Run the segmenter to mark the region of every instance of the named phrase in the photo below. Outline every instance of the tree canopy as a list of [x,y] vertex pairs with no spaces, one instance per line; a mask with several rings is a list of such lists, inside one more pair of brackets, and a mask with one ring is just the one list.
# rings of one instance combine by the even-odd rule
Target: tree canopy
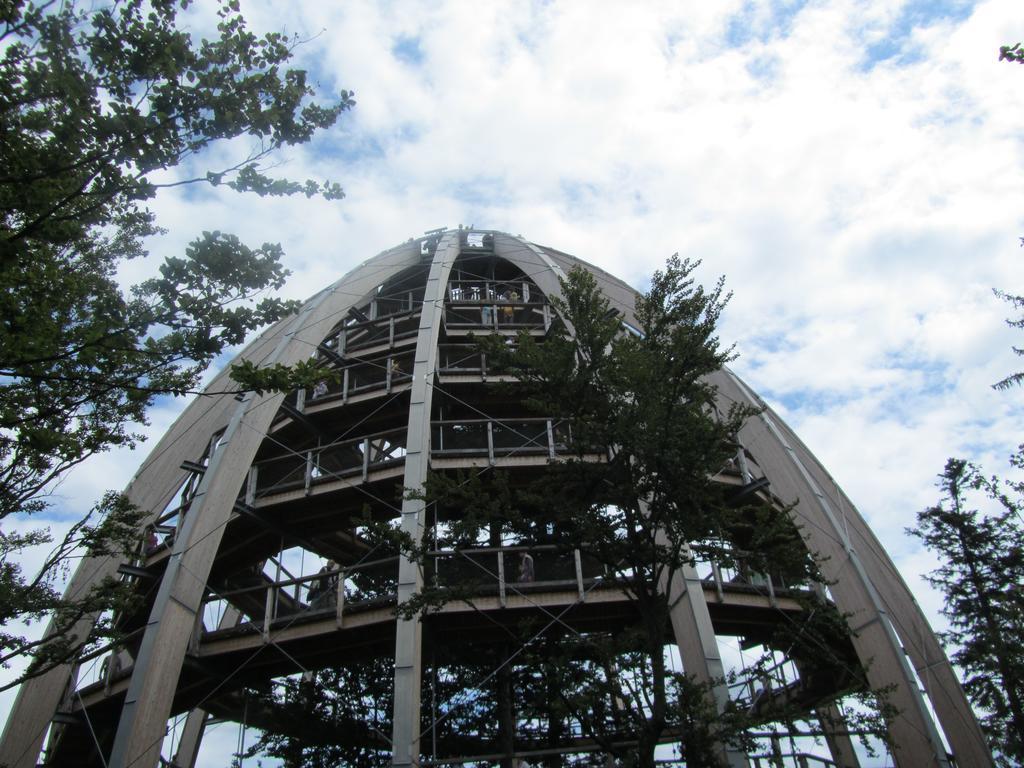
[[1000,55],[999,60],[1014,63],[1014,62],[1024,64],[1024,48],[1020,42],[1011,46],[1005,45],[1000,47]]
[[[1024,372],[1015,372],[995,383],[992,387],[998,390],[1005,390],[1024,383]],[[1009,304],[1016,311],[1024,310],[1024,296],[1009,293],[996,289],[992,289],[995,295]],[[1020,329],[1024,328],[1024,316],[1015,318],[1009,318],[1005,321],[1009,327]],[[1014,353],[1019,356],[1024,355],[1024,349],[1017,347],[1012,347]],[[1024,238],[1021,238],[1021,246],[1024,247]]]
[[[481,755],[505,768],[522,752],[544,766],[654,766],[657,745],[672,742],[689,766],[719,766],[726,757],[724,745],[754,752],[753,730],[782,721],[797,735],[815,705],[858,691],[872,709],[825,724],[878,735],[894,710],[874,701],[853,650],[846,621],[826,598],[816,563],[784,505],[761,491],[767,486],[740,479],[737,432],[752,409],[723,407],[711,379],[733,354],[717,338],[716,325],[727,300],[721,281],[706,290],[695,281],[697,263],[675,257],[656,275],[626,325],[586,270],[570,271],[561,285],[562,298],[550,297],[557,316],[541,340],[525,332],[477,339],[487,361],[487,398],[463,405],[489,416],[530,444],[529,424],[542,424],[539,441],[555,451],[515,467],[430,471],[425,488],[405,492],[425,504],[423,536],[403,533],[391,509],[381,517],[367,505],[353,528],[376,556],[405,554],[422,566],[423,588],[396,608],[401,619],[424,620],[419,750],[439,763],[456,756]],[[249,724],[274,723],[244,755],[276,757],[286,765],[389,765],[394,659],[386,642],[316,671],[310,668],[248,695]],[[672,612],[681,597],[665,588],[681,570],[713,563],[730,573],[707,578],[742,592],[760,594],[770,606],[775,595],[804,605],[742,629],[746,693],[731,702],[714,696],[735,680],[675,664]],[[393,596],[396,582],[356,567],[340,576],[344,607]],[[443,628],[428,615],[458,600],[480,613]],[[544,591],[579,589],[579,602],[557,607],[536,598]],[[445,413],[460,400],[455,390],[435,380],[434,407]],[[479,603],[496,595],[511,610],[491,615]],[[799,665],[799,680],[782,680],[778,667]]]
[[[771,573],[777,584],[808,585],[820,579],[816,564],[784,508],[753,495],[742,498],[714,477],[735,463],[739,448],[737,432],[753,410],[738,406],[723,409],[709,378],[731,359],[732,350],[719,342],[716,325],[728,299],[720,279],[709,291],[694,280],[698,262],[672,257],[635,304],[636,328],[627,329],[589,271],[573,269],[562,283],[562,298],[551,299],[560,320],[542,342],[521,332],[514,347],[494,336],[481,342],[492,370],[512,375],[505,400],[521,402],[534,414],[552,418],[560,455],[529,483],[514,483],[498,470],[481,475],[431,472],[423,496],[436,520],[422,542],[404,543],[431,574],[430,549],[459,549],[506,544],[535,551],[538,567],[552,572],[580,552],[584,571],[618,582],[635,606],[636,624],[605,631],[557,632],[529,624],[517,628],[516,658],[489,677],[499,744],[509,755],[517,716],[529,728],[542,727],[532,736],[556,745],[566,717],[580,723],[586,735],[628,765],[653,766],[656,745],[669,733],[679,734],[683,758],[692,765],[718,765],[724,742],[749,747],[745,731],[752,721],[735,705],[716,711],[709,684],[667,662],[666,647],[673,644],[667,583],[697,558],[732,563],[751,579]],[[787,651],[854,689],[864,685],[861,674],[840,651],[849,641],[843,617],[807,593],[814,621],[781,627],[779,636],[750,639]],[[401,609],[408,617],[458,599],[471,600],[477,585],[471,572],[441,573]]]
[[[304,71],[287,66],[299,41],[275,31],[260,35],[249,30],[236,0],[222,2],[211,37],[197,40],[182,25],[190,0],[130,0],[116,3],[37,2],[14,0],[0,4],[0,375],[0,518],[44,510],[55,480],[95,453],[138,442],[135,430],[158,395],[193,392],[205,367],[226,347],[242,342],[247,332],[281,317],[295,308],[267,293],[281,287],[286,277],[279,245],[246,246],[237,236],[217,231],[201,233],[184,252],[164,258],[155,277],[125,288],[116,276],[123,261],[144,257],[161,230],[148,204],[162,189],[192,184],[220,185],[262,195],[343,196],[337,183],[272,178],[263,172],[265,161],[283,147],[305,143],[355,104],[348,91],[321,105]],[[45,537],[4,536],[0,543],[3,578],[21,598],[0,600],[0,623],[54,609],[50,586],[53,570],[27,582],[11,559],[20,548]],[[97,537],[126,544],[137,513],[111,497],[97,511],[117,513],[109,529],[77,527],[55,551],[60,553],[76,542],[97,544]],[[204,153],[215,143],[238,155],[224,167],[203,169]],[[3,637],[0,659],[26,649],[14,635]]]
[[[947,600],[943,612],[952,627],[940,637],[954,651],[950,659],[961,669],[965,692],[981,716],[981,722],[1000,765],[1019,765],[1024,759],[1024,657],[1018,640],[1024,627],[1024,555],[1021,548],[1024,537],[1021,513],[1024,508],[1024,483],[985,476],[979,467],[961,458],[949,458],[937,484],[944,494],[939,504],[917,513],[917,528],[907,530],[941,558],[941,565],[925,577],[931,585],[941,590]],[[1019,43],[1000,47],[999,61],[1024,64],[1024,47]],[[1024,373],[1018,370],[992,385],[995,390],[1007,390],[1024,383]],[[1024,296],[993,288],[993,293],[1018,312],[1024,307]],[[1014,469],[1024,469],[1024,444],[1009,459]],[[1007,318],[1008,327],[1024,329],[1024,317]],[[972,507],[971,497],[981,499],[988,509],[984,512]],[[1013,353],[1024,356],[1024,349],[1013,346]]]
[[[947,598],[942,613],[950,621],[950,629],[941,634],[942,641],[954,649],[950,659],[963,671],[964,690],[981,715],[981,723],[1002,766],[1020,765],[1024,757],[1024,652],[1019,641],[1024,623],[1024,530],[1022,519],[1024,483],[1003,484],[998,478],[984,476],[977,466],[960,459],[949,459],[937,482],[944,496],[939,504],[917,513],[917,527],[908,530],[941,558],[941,564],[925,578]],[[1019,451],[1013,459],[1017,468],[1024,468],[1024,456]],[[990,507],[987,513],[979,512],[975,499]]]

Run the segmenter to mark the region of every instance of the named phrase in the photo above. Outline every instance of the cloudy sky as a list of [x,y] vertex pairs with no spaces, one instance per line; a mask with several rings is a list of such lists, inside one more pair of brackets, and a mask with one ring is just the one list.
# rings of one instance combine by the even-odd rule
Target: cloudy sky
[[[254,3],[242,6],[254,30],[286,29],[306,40],[296,53],[327,99],[341,89],[354,90],[358,106],[315,143],[280,156],[282,175],[337,180],[347,192],[345,201],[267,200],[198,188],[160,197],[155,207],[169,234],[153,243],[154,256],[172,254],[204,228],[236,232],[249,243],[281,242],[293,276],[286,295],[303,299],[369,256],[432,228],[462,224],[507,231],[579,256],[641,287],[672,252],[705,260],[700,275],[709,284],[722,273],[735,294],[720,331],[740,353],[734,368],[787,419],[860,507],[933,617],[942,603],[918,579],[931,560],[902,530],[937,496],[933,481],[948,455],[972,456],[994,471],[1004,469],[1007,453],[1024,438],[1023,392],[994,393],[989,384],[1024,365],[1009,349],[1024,340],[1004,325],[1010,308],[992,296],[993,287],[1024,294],[1018,235],[1024,235],[1023,142],[1019,119],[1024,67],[997,62],[999,45],[1024,39],[1020,0],[973,2],[910,0],[787,2],[500,2]],[[57,503],[66,512],[84,511],[105,487],[120,487],[146,454],[102,455],[61,484]],[[183,404],[172,400],[155,411],[149,433],[160,434]],[[126,281],[148,267],[133,264]]]
[[341,3],[244,6],[255,29],[281,28],[310,39],[297,53],[325,94],[352,89],[358,106],[308,149],[287,152],[280,173],[338,180],[348,193],[343,202],[269,201],[205,190],[160,201],[161,220],[173,232],[153,250],[172,249],[205,227],[234,230],[250,242],[281,241],[294,275],[287,294],[303,299],[369,256],[434,227],[467,224],[512,232],[581,257],[641,287],[672,252],[704,260],[701,274],[709,284],[722,274],[735,295],[720,330],[739,352],[734,368],[783,414],[845,488],[912,577],[918,546],[901,534],[917,510],[937,499],[933,481],[949,455],[971,456],[995,470],[1024,435],[1023,392],[995,393],[989,384],[1024,365],[1010,350],[1024,341],[1004,324],[1011,309],[992,295],[993,287],[1024,294],[1020,235],[1024,235],[1024,140],[1016,108],[1024,88],[1024,67],[998,61],[998,45],[1024,38],[1024,18],[1018,2],[812,2],[618,3],[592,2]]

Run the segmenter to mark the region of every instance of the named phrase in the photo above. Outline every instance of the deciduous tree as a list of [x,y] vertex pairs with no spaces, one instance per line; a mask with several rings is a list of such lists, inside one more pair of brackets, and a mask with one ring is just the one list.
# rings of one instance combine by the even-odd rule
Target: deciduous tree
[[[136,429],[157,396],[193,391],[209,362],[228,346],[240,343],[251,329],[276,320],[294,308],[269,294],[285,280],[279,245],[246,246],[235,235],[204,232],[183,253],[165,258],[155,277],[128,288],[119,284],[116,273],[125,260],[144,257],[159,227],[147,204],[161,189],[192,184],[221,185],[262,195],[302,194],[341,198],[338,184],[270,178],[261,168],[282,147],[301,144],[332,124],[354,103],[346,91],[324,106],[313,101],[314,91],[302,69],[286,68],[298,41],[275,31],[260,36],[249,30],[236,0],[224,0],[211,37],[195,40],[181,21],[190,0],[130,0],[114,3],[7,1],[0,4],[0,517],[37,513],[48,505],[47,495],[63,473],[98,452],[137,443]],[[0,562],[5,589],[0,594],[0,625],[53,609],[58,617],[78,610],[55,601],[53,579],[73,543],[100,548],[123,544],[139,513],[111,499],[97,510],[114,516],[98,527],[89,520],[59,546],[39,577],[26,579],[13,561],[25,545],[42,543],[43,534],[0,536]],[[66,654],[87,639],[36,646],[9,632],[0,642],[4,660],[19,652]],[[206,150],[216,143],[238,155],[223,167],[200,170]],[[90,612],[115,604],[106,584],[84,602]]]

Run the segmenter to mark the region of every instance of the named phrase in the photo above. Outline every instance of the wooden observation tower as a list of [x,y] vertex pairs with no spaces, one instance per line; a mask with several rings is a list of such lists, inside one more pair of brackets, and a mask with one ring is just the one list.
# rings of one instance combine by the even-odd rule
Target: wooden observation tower
[[[560,320],[549,299],[560,294],[560,277],[577,265],[590,270],[626,326],[633,321],[634,289],[574,257],[501,232],[437,230],[368,260],[251,343],[240,356],[262,365],[293,364],[315,355],[338,370],[337,380],[286,395],[215,394],[195,399],[145,460],[126,491],[133,502],[150,513],[137,558],[127,562],[100,557],[82,561],[68,588],[72,595],[111,575],[132,582],[140,599],[132,613],[116,617],[125,640],[23,684],[0,744],[0,766],[192,766],[211,723],[235,722],[300,751],[304,743],[328,750],[330,765],[606,765],[603,749],[579,717],[560,708],[536,670],[558,657],[551,627],[577,634],[619,631],[638,622],[625,586],[592,561],[587,551],[546,544],[541,533],[529,540],[504,538],[426,553],[427,563],[369,543],[367,521],[394,521],[416,541],[445,522],[409,489],[421,489],[430,472],[501,473],[513,484],[529,484],[565,448],[565,427],[556,414],[537,414],[497,395],[499,378],[471,336],[523,333],[542,341]],[[745,567],[742,554],[684,565],[670,578],[672,662],[709,687],[719,708],[730,700],[756,718],[765,700],[784,699],[801,709],[831,750],[813,763],[787,749],[774,729],[764,756],[722,747],[721,759],[729,765],[859,765],[837,704],[856,688],[885,689],[898,713],[888,725],[898,767],[991,765],[980,730],[936,638],[898,572],[855,508],[798,437],[729,370],[712,377],[721,398],[765,408],[740,431],[738,453],[715,480],[789,511],[810,550],[818,554],[829,586],[818,594],[845,615],[853,634],[833,651],[855,672],[823,676],[810,659],[790,659],[777,647],[778,664],[728,683],[722,673],[737,666],[721,649],[725,640],[741,649],[764,643],[777,624],[801,620],[809,587]],[[396,615],[396,608],[427,583],[460,583],[463,597],[424,614]],[[209,392],[232,390],[226,371],[209,384]],[[668,728],[666,754],[682,736]],[[608,719],[622,701],[607,701]]]

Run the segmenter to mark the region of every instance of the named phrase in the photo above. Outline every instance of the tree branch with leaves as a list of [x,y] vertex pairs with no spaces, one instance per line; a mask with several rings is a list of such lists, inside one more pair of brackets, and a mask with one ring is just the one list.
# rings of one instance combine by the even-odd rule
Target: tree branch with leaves
[[[67,471],[99,452],[138,444],[137,429],[157,397],[195,391],[206,368],[223,351],[242,342],[247,333],[296,311],[296,304],[272,296],[286,280],[280,245],[247,246],[236,236],[218,231],[201,233],[182,254],[166,258],[153,278],[125,288],[116,276],[124,261],[145,257],[153,236],[163,233],[147,203],[167,187],[201,184],[266,195],[343,196],[336,182],[272,178],[267,166],[282,149],[307,143],[355,104],[346,90],[325,104],[319,103],[304,70],[288,67],[299,40],[275,31],[259,35],[249,29],[237,0],[221,3],[213,35],[195,40],[182,23],[191,3],[154,0],[105,4],[14,1],[0,7],[0,369],[0,519],[37,513],[49,506],[49,491]],[[46,560],[39,578],[28,579],[12,566],[6,573],[8,588],[0,594],[0,624],[75,607],[53,602],[54,575],[72,553],[60,546],[58,558]],[[243,386],[263,390],[284,379],[289,385],[322,377],[307,366],[290,377],[249,371]],[[196,172],[206,153],[218,145],[241,154],[220,168]],[[98,552],[95,534],[108,530],[94,519],[75,533],[80,547]],[[3,557],[7,563],[40,536],[5,538]],[[4,642],[5,660],[19,648],[14,632]],[[40,653],[34,640],[20,648],[29,656]]]

